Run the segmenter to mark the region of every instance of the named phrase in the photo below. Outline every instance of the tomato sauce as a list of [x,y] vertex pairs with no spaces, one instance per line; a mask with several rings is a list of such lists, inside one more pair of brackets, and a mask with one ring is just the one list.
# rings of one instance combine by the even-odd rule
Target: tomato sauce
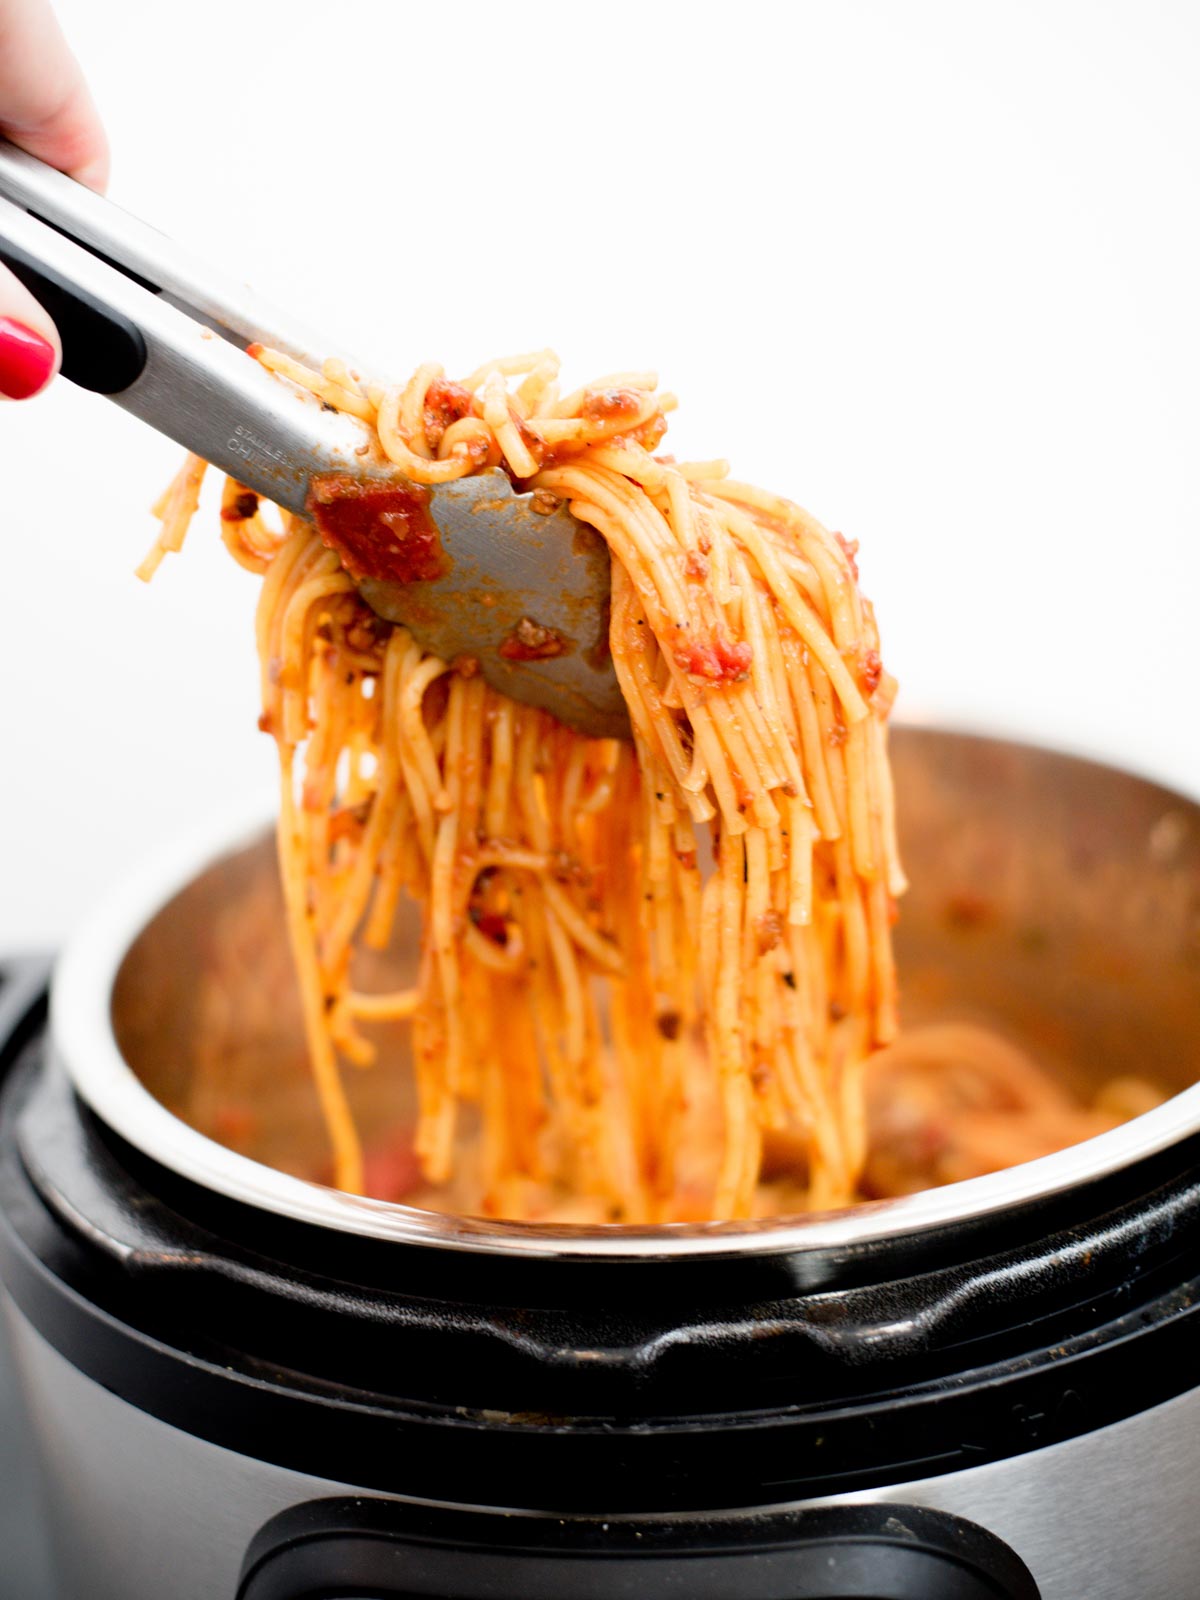
[[748,675],[753,656],[752,647],[745,641],[731,642],[719,630],[709,638],[701,640],[682,638],[675,652],[675,660],[691,676],[715,684],[722,683],[726,684],[744,680]]
[[356,579],[366,578],[404,584],[442,577],[450,566],[429,511],[430,491],[422,486],[400,481],[364,480],[341,474],[329,474],[312,479],[306,506],[327,546],[336,552],[348,572]]
[[431,450],[436,451],[447,428],[454,422],[475,413],[475,398],[471,391],[459,384],[443,379],[436,379],[429,385],[424,399],[423,420],[425,436]]

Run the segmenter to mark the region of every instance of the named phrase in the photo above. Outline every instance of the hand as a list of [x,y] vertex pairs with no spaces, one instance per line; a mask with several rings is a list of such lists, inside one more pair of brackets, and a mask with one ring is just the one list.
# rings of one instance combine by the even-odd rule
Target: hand
[[[108,144],[78,64],[70,51],[47,0],[0,0],[0,132],[33,154],[101,192],[108,175]],[[37,301],[7,269],[0,265],[0,396],[24,400],[44,388],[58,368],[61,352],[53,322]]]

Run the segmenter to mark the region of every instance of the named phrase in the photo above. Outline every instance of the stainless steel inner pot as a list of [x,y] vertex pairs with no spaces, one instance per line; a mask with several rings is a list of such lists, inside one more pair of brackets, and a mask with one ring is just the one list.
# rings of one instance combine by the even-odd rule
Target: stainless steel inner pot
[[[903,852],[912,883],[897,928],[904,1020],[980,1020],[1027,1047],[1084,1091],[1115,1075],[1140,1074],[1172,1092],[1173,1099],[1111,1133],[1006,1171],[896,1200],[766,1223],[589,1228],[499,1223],[349,1196],[305,1179],[324,1140],[306,1065],[281,913],[272,838],[262,821],[181,847],[130,882],[72,939],[52,985],[53,1051],[92,1110],[132,1145],[196,1183],[271,1212],[351,1233],[466,1250],[557,1257],[660,1257],[835,1250],[937,1230],[1061,1192],[1160,1150],[1200,1127],[1196,1019],[1200,990],[1200,806],[1135,776],[1045,749],[964,734],[899,727],[892,741]],[[408,1074],[393,1049],[387,1062],[346,1075],[360,1126],[382,1130],[400,1121],[411,1101]],[[393,950],[369,981],[400,981],[413,964],[414,921]],[[261,1113],[253,1126],[222,1127],[231,1092]],[[243,1143],[237,1153],[211,1134]]]

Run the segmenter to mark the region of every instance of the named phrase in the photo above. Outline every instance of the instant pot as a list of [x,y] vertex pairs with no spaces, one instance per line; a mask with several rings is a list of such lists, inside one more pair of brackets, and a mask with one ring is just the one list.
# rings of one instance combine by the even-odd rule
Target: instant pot
[[[893,745],[911,890],[898,931],[907,1016],[991,1021],[1087,1090],[1112,1076],[1140,1075],[1172,1094],[1160,1107],[1099,1138],[999,1174],[837,1213],[756,1223],[630,1229],[542,1227],[446,1216],[348,1196],[304,1177],[321,1146],[286,971],[271,839],[263,833],[189,851],[126,887],[71,944],[50,983],[38,962],[14,963],[1,993],[0,1262],[5,1312],[47,1484],[63,1600],[501,1600],[850,1600],[1181,1600],[1200,1593],[1200,1110],[1195,1038],[1200,981],[1200,808],[1137,778],[1061,755],[969,736],[903,729]],[[397,1072],[350,1073],[363,1126],[380,1129],[404,1114]],[[247,1086],[277,1113],[221,1129],[211,1082]]]

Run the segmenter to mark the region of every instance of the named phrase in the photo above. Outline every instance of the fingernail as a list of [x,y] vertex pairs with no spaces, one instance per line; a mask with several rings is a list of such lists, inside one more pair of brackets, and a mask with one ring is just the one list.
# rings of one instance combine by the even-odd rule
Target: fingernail
[[12,399],[25,399],[37,393],[48,381],[54,369],[56,357],[54,347],[38,333],[21,323],[7,317],[0,317],[0,392]]

